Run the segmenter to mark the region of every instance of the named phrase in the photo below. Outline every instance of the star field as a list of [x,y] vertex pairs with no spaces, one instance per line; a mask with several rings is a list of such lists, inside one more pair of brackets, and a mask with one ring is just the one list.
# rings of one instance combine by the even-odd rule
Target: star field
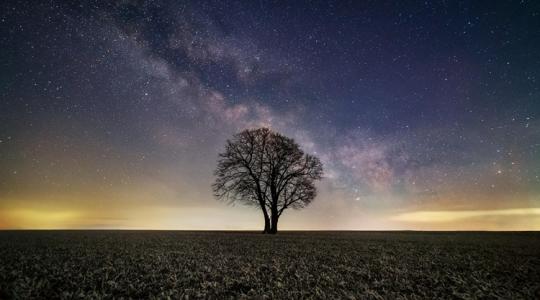
[[[540,6],[534,1],[483,1],[395,3],[389,2],[231,2],[121,1],[115,2],[85,1],[81,3],[5,1],[0,6],[0,228],[163,228],[186,229],[258,229],[258,213],[243,207],[231,207],[214,200],[211,193],[212,171],[227,138],[245,128],[268,126],[296,139],[305,150],[322,158],[326,176],[319,186],[319,196],[310,207],[283,217],[284,229],[540,229],[540,19]],[[442,221],[428,214],[449,216]]]

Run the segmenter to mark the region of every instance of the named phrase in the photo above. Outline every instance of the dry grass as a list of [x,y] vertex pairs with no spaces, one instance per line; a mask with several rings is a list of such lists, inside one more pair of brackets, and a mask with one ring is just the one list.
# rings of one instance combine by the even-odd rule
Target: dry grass
[[275,236],[244,232],[88,231],[0,231],[0,299],[63,298],[243,298],[388,298],[494,298],[515,299],[519,298],[540,299],[540,233],[433,233],[411,232],[283,232]]

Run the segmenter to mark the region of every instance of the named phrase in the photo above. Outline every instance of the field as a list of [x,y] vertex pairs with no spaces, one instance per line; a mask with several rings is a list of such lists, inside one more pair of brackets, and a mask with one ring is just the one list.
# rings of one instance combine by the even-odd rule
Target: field
[[469,298],[540,299],[540,233],[438,233],[416,232],[282,232],[275,236],[265,236],[252,232],[117,231],[2,231],[0,235],[0,299],[63,298],[219,298],[346,298],[350,299],[445,298]]

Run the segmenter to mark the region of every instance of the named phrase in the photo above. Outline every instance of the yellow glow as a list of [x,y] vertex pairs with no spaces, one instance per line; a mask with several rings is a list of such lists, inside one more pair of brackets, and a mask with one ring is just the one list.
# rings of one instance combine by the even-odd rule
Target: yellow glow
[[[61,199],[53,203],[43,200],[38,203],[26,199],[18,201],[13,201],[15,207],[0,207],[0,229],[145,229],[156,229],[211,230],[215,229],[240,230],[259,229],[261,221],[259,214],[251,209],[247,208],[222,206],[214,208],[202,207],[188,207],[182,208],[171,206],[151,206],[139,204],[131,206],[123,205],[110,205],[105,208],[101,206],[90,207],[86,206],[73,207],[74,200]],[[232,219],[240,220],[244,216],[244,220],[233,222]]]
[[[18,197],[0,199],[0,229],[146,229],[217,230],[259,230],[263,224],[260,212],[256,209],[240,206],[229,206],[209,198],[198,199],[199,203],[181,199],[164,203],[158,202],[162,199],[173,197],[164,192],[158,193],[163,189],[155,188],[159,198],[152,193],[134,192],[111,192],[113,201],[106,197],[97,194],[66,196],[62,197],[55,195],[47,197]],[[367,230],[525,230],[540,230],[540,208],[534,200],[535,207],[525,207],[510,209],[456,210],[441,209],[442,204],[432,210],[423,209],[395,214],[385,211],[368,211],[362,207],[351,208],[348,201],[318,202],[302,211],[289,211],[280,222],[282,230]]]
[[25,209],[18,209],[14,210],[9,210],[1,213],[0,215],[6,224],[14,224],[17,228],[26,229],[24,228],[41,229],[53,229],[70,227],[80,219],[81,213],[74,211]]
[[391,219],[396,221],[413,222],[427,222],[431,223],[442,222],[452,222],[470,218],[483,217],[517,216],[540,216],[540,208],[518,208],[516,209],[484,210],[473,210],[451,211],[419,211],[403,213],[393,217]]

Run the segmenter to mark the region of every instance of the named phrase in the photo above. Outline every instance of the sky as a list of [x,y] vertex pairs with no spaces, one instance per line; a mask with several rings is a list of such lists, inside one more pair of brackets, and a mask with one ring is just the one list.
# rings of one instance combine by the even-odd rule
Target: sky
[[0,5],[0,229],[54,228],[105,229],[260,230],[264,225],[259,209],[217,201],[212,195],[213,170],[227,139],[244,128],[269,127],[295,139],[306,152],[318,156],[324,164],[325,177],[318,184],[318,197],[304,210],[286,211],[280,221],[280,229],[321,230],[540,230],[540,3],[534,1],[192,1],[85,1],[3,1]]

